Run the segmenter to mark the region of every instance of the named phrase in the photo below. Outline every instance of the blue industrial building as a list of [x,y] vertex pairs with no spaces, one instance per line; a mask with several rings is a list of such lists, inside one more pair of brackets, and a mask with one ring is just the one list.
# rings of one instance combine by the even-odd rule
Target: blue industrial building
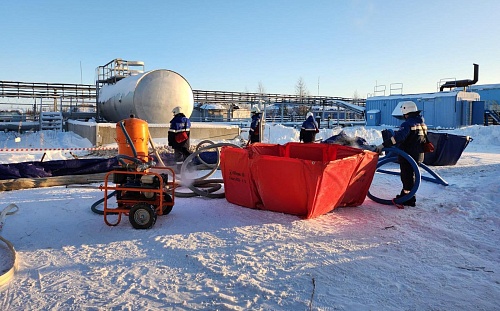
[[470,90],[479,94],[481,99],[484,103],[484,110],[485,116],[484,123],[485,125],[496,124],[500,124],[500,84],[487,84],[483,85],[473,85],[469,87]]
[[484,85],[471,85],[468,89],[473,92],[477,92],[480,96],[482,101],[486,101],[485,102],[487,106],[496,105],[500,105],[500,84],[486,84]]
[[484,113],[484,109],[475,109],[478,107],[484,107],[484,102],[480,100],[480,96],[478,93],[453,90],[433,93],[381,96],[375,96],[366,99],[366,117],[368,126],[376,126],[381,125],[398,127],[401,123],[402,119],[399,112],[398,103],[405,101],[413,101],[422,112],[426,123],[429,128],[457,128],[474,124],[483,124]]
[[[450,80],[440,86],[440,92],[404,95],[374,96],[366,99],[366,124],[369,126],[387,125],[385,126],[399,126],[403,118],[399,110],[399,103],[406,101],[411,101],[415,102],[418,108],[422,113],[428,128],[457,128],[470,125],[479,125],[500,124],[500,84],[476,85],[479,78],[479,64],[474,64],[474,79],[456,80]],[[447,87],[450,91],[444,91]]]

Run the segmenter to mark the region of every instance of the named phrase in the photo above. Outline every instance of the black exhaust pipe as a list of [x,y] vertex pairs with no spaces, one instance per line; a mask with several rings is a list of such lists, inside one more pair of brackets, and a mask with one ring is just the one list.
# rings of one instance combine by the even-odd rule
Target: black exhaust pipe
[[474,79],[472,80],[467,79],[467,80],[448,81],[444,83],[444,84],[440,86],[440,91],[443,91],[444,88],[451,88],[449,89],[456,87],[465,87],[471,85],[472,85],[478,82],[479,69],[479,65],[477,64],[473,64],[474,66]]

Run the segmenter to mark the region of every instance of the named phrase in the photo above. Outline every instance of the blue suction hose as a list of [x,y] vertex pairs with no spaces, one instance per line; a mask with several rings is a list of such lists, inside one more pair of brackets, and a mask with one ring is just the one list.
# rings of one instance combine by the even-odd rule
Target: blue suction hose
[[[424,163],[420,163],[419,166],[430,174],[432,177],[425,176],[421,176],[422,180],[428,181],[440,184],[446,186],[450,185],[443,178],[433,171],[426,165]],[[398,172],[383,170],[379,169],[378,172],[390,174],[395,175],[400,175],[400,173]],[[392,162],[396,160],[396,157],[391,157],[387,159],[382,159],[385,161],[384,164],[388,162]]]
[[[393,152],[401,156],[410,163],[415,173],[415,183],[413,187],[409,193],[401,197],[397,198],[393,200],[383,199],[376,197],[368,191],[367,196],[372,200],[378,203],[387,205],[400,204],[408,200],[415,195],[420,185],[421,181],[421,174],[418,166],[414,159],[406,153],[401,150],[397,148],[389,147],[391,148],[384,148],[383,151],[388,152]],[[385,157],[380,160],[377,164],[377,169],[383,165],[390,162],[394,162],[395,157]]]

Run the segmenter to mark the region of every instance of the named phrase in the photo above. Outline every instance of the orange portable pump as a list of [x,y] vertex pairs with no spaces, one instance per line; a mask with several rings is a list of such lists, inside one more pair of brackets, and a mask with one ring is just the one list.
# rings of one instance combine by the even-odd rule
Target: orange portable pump
[[[158,215],[167,215],[172,209],[174,204],[175,190],[175,173],[173,169],[165,166],[157,166],[150,158],[148,152],[148,142],[153,142],[150,138],[147,121],[132,117],[118,122],[116,126],[116,131],[118,147],[118,156],[121,166],[105,175],[104,184],[98,188],[104,191],[103,210],[104,220],[107,225],[114,226],[119,224],[123,214],[128,215],[131,225],[137,229],[150,229],[155,223]],[[109,200],[113,195],[116,199],[117,206],[111,208]],[[108,220],[109,215],[117,215],[114,222]]]
[[148,148],[149,136],[148,123],[131,115],[129,119],[122,120],[116,124],[116,141],[118,145],[118,154],[129,156],[139,159],[144,162],[147,162],[148,158]]

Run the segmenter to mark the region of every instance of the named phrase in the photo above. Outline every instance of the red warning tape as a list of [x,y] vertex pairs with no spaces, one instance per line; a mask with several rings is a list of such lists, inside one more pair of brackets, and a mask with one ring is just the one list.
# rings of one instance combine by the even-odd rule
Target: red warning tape
[[0,152],[23,152],[44,151],[63,151],[70,150],[68,151],[94,150],[92,151],[99,150],[116,150],[119,148],[117,147],[94,147],[92,148],[14,148],[0,149]]

